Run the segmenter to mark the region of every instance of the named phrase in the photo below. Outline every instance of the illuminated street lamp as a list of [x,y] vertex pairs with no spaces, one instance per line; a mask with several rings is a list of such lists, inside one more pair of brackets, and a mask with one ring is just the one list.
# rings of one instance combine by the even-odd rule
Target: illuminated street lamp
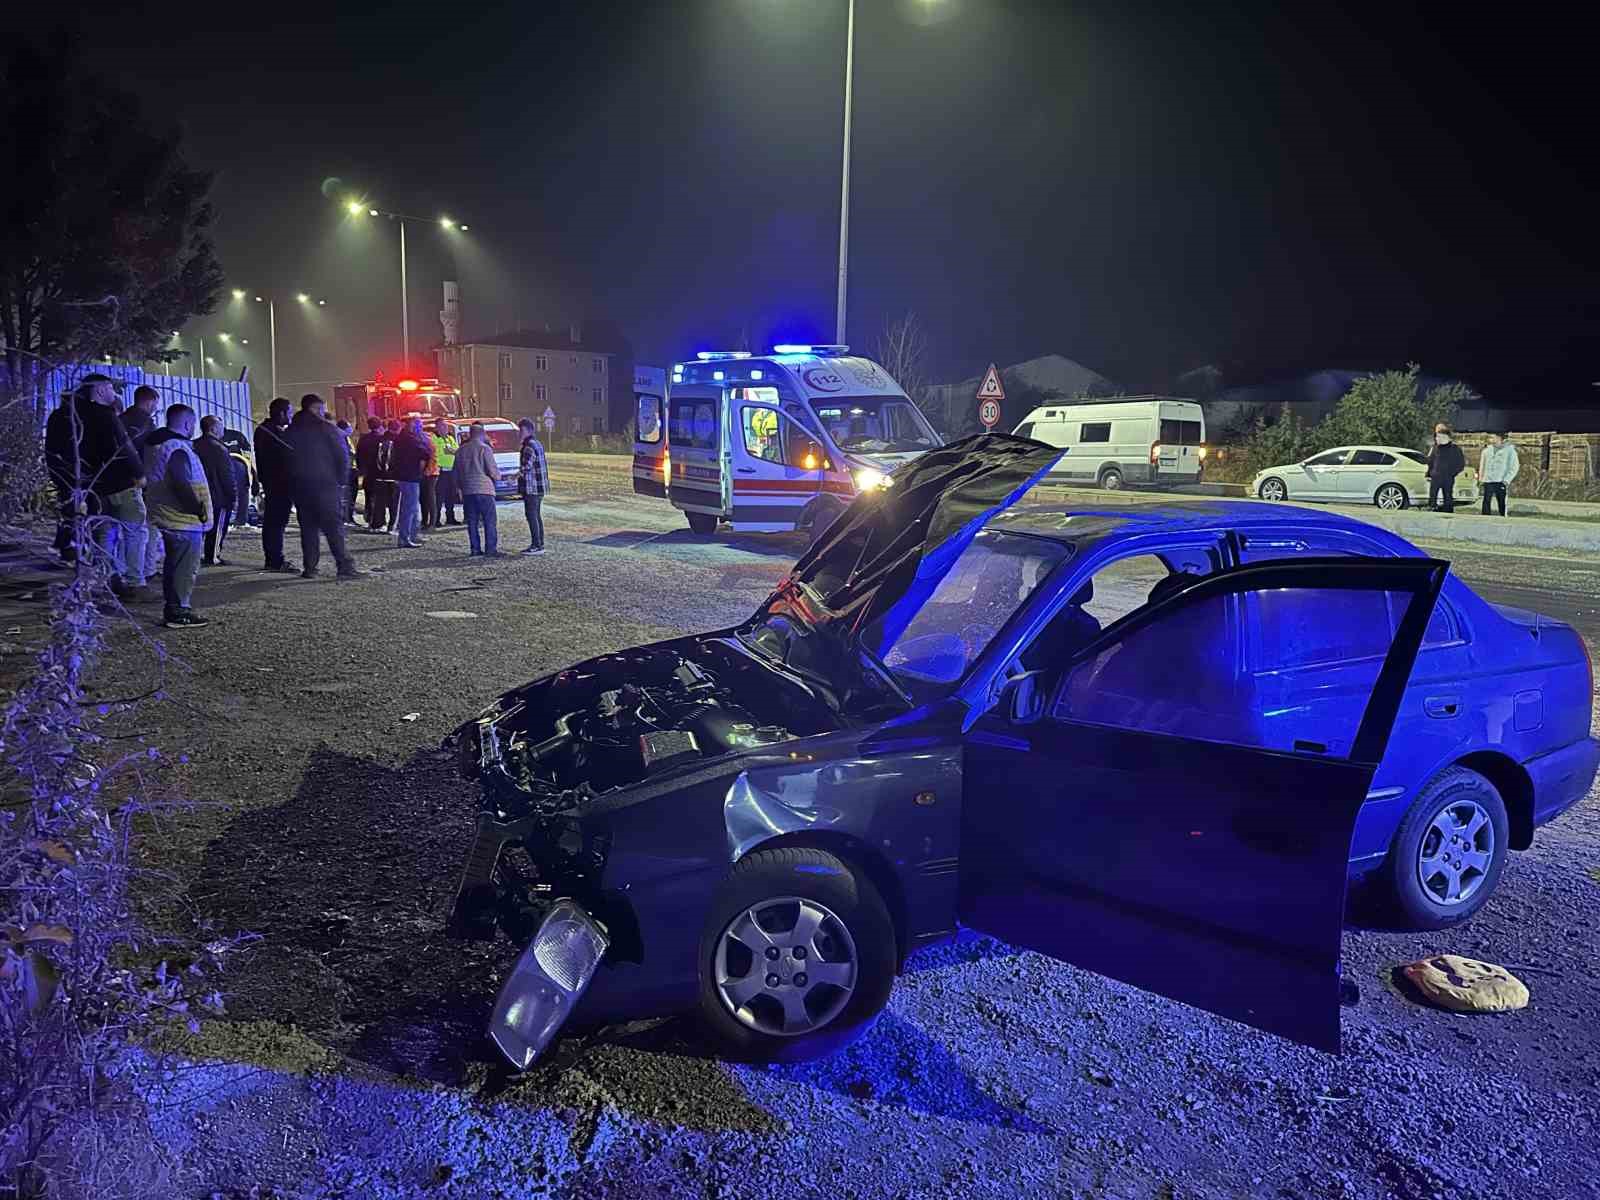
[[[255,294],[254,302],[267,305],[269,316],[270,375],[272,395],[276,398],[278,391],[275,300],[267,295]],[[302,306],[310,305],[312,298],[308,293],[298,292],[295,300]],[[233,296],[236,301],[242,301],[247,293],[241,289],[233,289]],[[315,302],[320,306],[326,306],[325,299],[319,299]],[[229,335],[225,333],[220,335],[223,341],[229,341]],[[241,340],[243,345],[248,345],[248,340]]]
[[[422,222],[428,219],[369,206],[367,202],[352,198],[345,206],[352,217],[360,217],[364,208],[367,217],[385,217],[398,225],[399,233],[402,315],[403,360],[406,370],[410,370],[409,341],[409,309],[406,267],[406,247],[405,228],[407,222]],[[441,216],[436,223],[444,230],[450,232],[467,232],[470,226],[457,222],[446,216]]]

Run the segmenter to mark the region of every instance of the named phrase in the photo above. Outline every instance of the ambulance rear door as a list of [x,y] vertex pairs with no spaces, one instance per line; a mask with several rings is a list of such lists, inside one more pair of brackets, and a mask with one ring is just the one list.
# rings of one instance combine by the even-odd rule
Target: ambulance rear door
[[724,461],[728,446],[725,392],[721,386],[679,384],[672,387],[668,400],[668,422],[667,441],[670,448],[670,470],[669,495],[673,506],[685,511],[726,517],[731,509],[731,487]]
[[636,379],[635,389],[637,413],[632,472],[633,491],[637,494],[660,498],[667,496],[668,468],[670,460],[665,396],[641,390]]
[[825,452],[812,435],[780,409],[777,387],[754,386],[733,388],[729,391],[733,502],[731,522],[735,529],[754,532],[782,532],[797,529],[808,507],[824,491]]

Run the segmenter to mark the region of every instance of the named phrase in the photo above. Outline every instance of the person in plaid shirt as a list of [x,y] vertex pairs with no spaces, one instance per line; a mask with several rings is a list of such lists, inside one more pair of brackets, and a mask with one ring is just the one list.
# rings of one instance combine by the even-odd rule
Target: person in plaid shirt
[[519,493],[523,500],[525,514],[530,534],[530,546],[521,552],[524,556],[544,555],[544,532],[541,509],[542,500],[549,488],[547,464],[544,448],[537,438],[537,427],[532,419],[524,418],[518,422],[522,436],[519,472]]

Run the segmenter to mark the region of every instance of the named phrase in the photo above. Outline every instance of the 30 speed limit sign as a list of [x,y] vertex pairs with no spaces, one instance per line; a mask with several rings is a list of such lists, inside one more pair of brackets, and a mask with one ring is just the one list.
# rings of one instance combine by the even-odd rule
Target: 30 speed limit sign
[[986,431],[991,431],[1000,420],[1001,412],[1000,404],[1005,398],[1005,393],[996,364],[991,363],[983,377],[975,397],[979,402],[979,418]]

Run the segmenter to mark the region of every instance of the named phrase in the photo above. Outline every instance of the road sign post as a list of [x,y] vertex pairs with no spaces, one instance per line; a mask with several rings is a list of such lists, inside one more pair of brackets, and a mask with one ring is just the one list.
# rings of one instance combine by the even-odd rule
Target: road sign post
[[1001,417],[1001,403],[1006,397],[996,364],[991,363],[984,375],[976,394],[976,398],[979,404],[978,415],[986,433],[992,432]]

